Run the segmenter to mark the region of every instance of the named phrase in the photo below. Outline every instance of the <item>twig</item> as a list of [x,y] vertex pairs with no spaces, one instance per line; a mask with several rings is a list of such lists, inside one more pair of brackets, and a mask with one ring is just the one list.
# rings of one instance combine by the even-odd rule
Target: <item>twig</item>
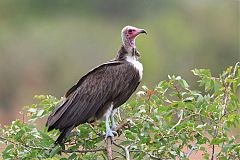
[[113,144],[118,147],[122,149],[123,150],[124,150],[124,146],[120,145],[113,141]]
[[172,130],[178,126],[181,122],[183,118],[183,110],[181,108],[180,113],[180,118],[178,122],[166,133],[169,134],[170,134]]
[[[0,139],[1,139],[8,142],[9,143],[23,146],[24,147],[32,149],[41,150],[51,151],[55,148],[53,148],[37,147],[33,146],[18,142],[16,142],[9,140],[8,139],[4,137],[0,137]],[[106,151],[106,149],[104,148],[97,148],[99,149],[85,150],[61,150],[61,152],[70,153],[75,153],[73,152],[80,153],[84,153],[93,152]]]
[[120,155],[125,159],[127,157],[125,155],[118,151],[112,149],[112,152],[118,153]]
[[182,100],[182,97],[180,92],[175,83],[173,81],[173,86],[175,90],[176,92],[177,90],[177,95],[180,100]]
[[187,153],[186,157],[189,158],[193,151],[195,150],[195,146],[192,146],[192,147],[188,153]]
[[[213,138],[216,138],[218,134],[218,125],[216,125],[214,129],[214,133]],[[213,143],[212,147],[212,151],[211,160],[214,160],[215,146]]]
[[[73,152],[80,153],[97,152],[102,151],[107,151],[107,153],[109,160],[112,160],[112,150],[111,146],[112,142],[111,137],[108,137],[107,140],[106,144],[106,148],[101,148],[89,150],[61,150],[61,152],[70,153],[75,153]],[[37,147],[22,143],[23,142],[15,142],[8,139],[4,137],[1,137],[0,135],[0,139],[9,143],[19,145],[25,147],[26,149],[31,148],[29,149],[41,150],[52,151],[53,149],[54,148],[38,147]],[[117,131],[122,129],[126,126],[129,126],[130,121],[128,121],[121,123],[115,130]],[[93,139],[102,138],[106,135],[100,135],[97,137]]]
[[122,120],[120,112],[120,108],[117,108],[117,114],[120,122],[121,120],[122,122]]
[[6,138],[1,136],[0,139],[1,139],[8,142],[9,143],[17,145],[17,144],[22,146],[28,148],[39,150],[51,150],[54,148],[47,148],[37,147],[26,144],[20,142],[16,142],[9,140]]
[[222,111],[222,117],[225,116],[226,112],[227,105],[229,96],[228,93],[228,89],[231,84],[230,82],[228,86],[226,86],[224,79],[222,79],[222,83],[224,87],[224,101],[222,107],[223,108]]
[[125,151],[126,159],[126,160],[130,160],[130,152],[142,152],[148,155],[150,158],[158,160],[162,160],[162,159],[151,154],[142,150],[129,150],[129,149],[131,145],[125,146],[127,147],[118,144],[115,142],[113,142],[114,145],[120,148],[124,151]]
[[129,149],[130,145],[124,148],[126,157],[126,160],[130,160],[130,154]]
[[215,149],[215,145],[213,143],[212,148],[212,153],[211,160],[214,160],[214,155]]
[[116,126],[116,130],[115,128],[114,131],[118,131],[117,132],[122,129],[126,126],[128,126],[129,128],[130,124],[130,120],[126,120],[128,121],[125,121],[119,124],[117,128]]
[[112,143],[112,137],[107,137],[106,142],[106,148],[108,160],[112,160],[113,159],[112,154],[112,147],[111,149]]
[[163,159],[155,156],[149,153],[142,150],[129,150],[129,152],[142,152],[148,155],[150,158],[158,160],[163,160]]
[[106,149],[104,148],[96,148],[98,149],[86,150],[61,150],[61,152],[70,153],[86,153],[93,152],[106,151]]
[[126,160],[130,160],[130,153],[129,148],[131,145],[126,146],[126,147],[118,144],[115,142],[113,142],[114,145],[124,150],[125,154],[126,159],[125,157]]

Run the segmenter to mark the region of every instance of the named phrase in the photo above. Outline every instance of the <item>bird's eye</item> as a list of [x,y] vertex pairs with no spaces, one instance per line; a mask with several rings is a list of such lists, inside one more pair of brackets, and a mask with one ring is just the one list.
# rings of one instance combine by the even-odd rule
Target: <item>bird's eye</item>
[[131,29],[129,29],[128,32],[130,33],[134,30]]

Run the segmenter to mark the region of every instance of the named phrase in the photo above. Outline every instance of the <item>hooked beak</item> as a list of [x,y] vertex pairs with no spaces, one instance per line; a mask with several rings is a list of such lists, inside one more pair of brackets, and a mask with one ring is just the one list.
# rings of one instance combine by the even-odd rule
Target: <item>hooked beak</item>
[[145,33],[147,36],[147,32],[143,29],[141,29],[140,28],[139,33]]

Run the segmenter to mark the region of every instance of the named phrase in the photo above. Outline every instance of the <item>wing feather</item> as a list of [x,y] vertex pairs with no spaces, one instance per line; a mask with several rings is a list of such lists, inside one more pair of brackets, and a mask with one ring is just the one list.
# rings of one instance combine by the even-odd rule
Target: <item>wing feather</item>
[[139,83],[139,76],[134,67],[130,63],[126,62],[117,61],[104,64],[92,70],[78,81],[78,83],[71,88],[66,94],[66,102],[61,104],[57,108],[53,113],[49,116],[48,123],[51,128],[62,129],[67,127],[76,126],[87,121],[92,117],[96,116],[96,113],[109,103],[113,101],[119,97],[118,103],[116,105],[120,105],[126,101],[135,90]]

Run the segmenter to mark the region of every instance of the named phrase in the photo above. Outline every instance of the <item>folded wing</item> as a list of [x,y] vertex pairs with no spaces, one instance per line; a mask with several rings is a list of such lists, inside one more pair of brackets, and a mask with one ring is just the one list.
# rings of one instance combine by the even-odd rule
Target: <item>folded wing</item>
[[58,129],[62,131],[67,128],[71,129],[76,126],[83,123],[102,117],[106,108],[110,103],[114,103],[115,108],[119,106],[125,102],[131,95],[135,90],[139,83],[139,76],[138,72],[130,63],[121,61],[116,61],[104,64],[92,70],[87,74],[80,79],[76,85],[75,85],[66,93],[65,98],[54,110],[49,117],[47,123],[49,127],[49,131],[53,129]]

